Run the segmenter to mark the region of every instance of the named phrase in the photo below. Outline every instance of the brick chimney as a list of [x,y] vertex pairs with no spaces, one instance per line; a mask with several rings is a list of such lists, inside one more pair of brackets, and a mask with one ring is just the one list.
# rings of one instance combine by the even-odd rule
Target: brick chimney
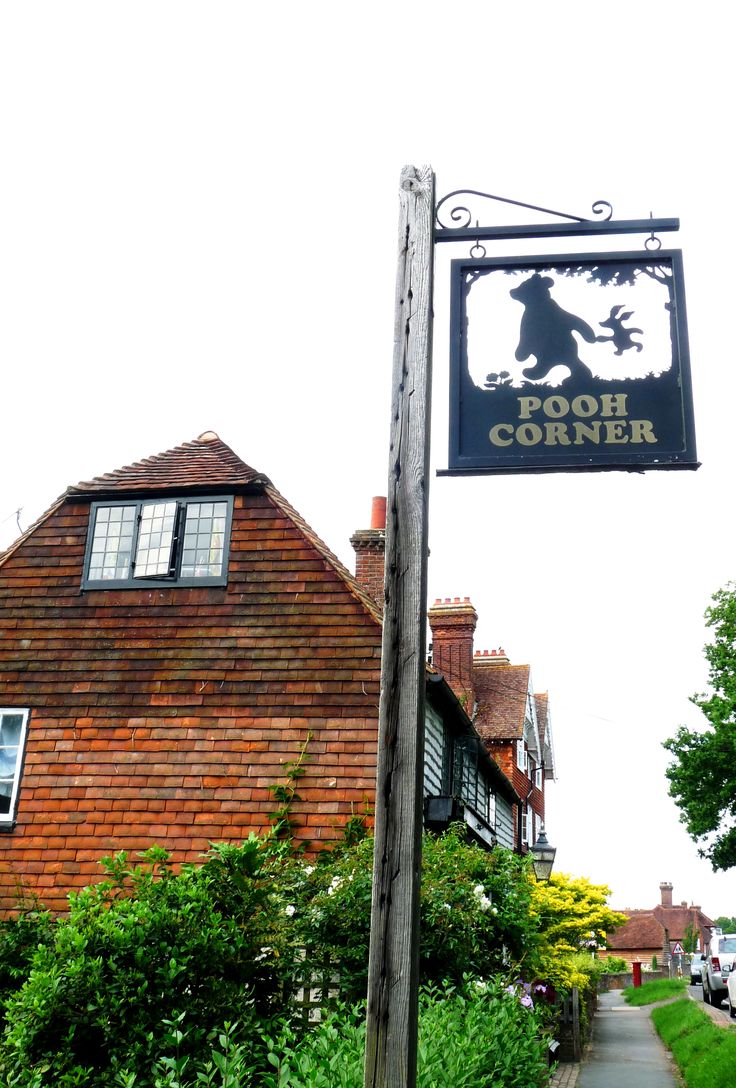
[[457,598],[436,599],[428,614],[432,638],[432,662],[435,668],[444,675],[468,714],[472,716],[475,699],[472,678],[474,633],[478,616],[468,597],[463,599]]
[[669,882],[660,882],[661,906],[667,908],[671,908],[673,905],[673,885]]
[[385,528],[386,518],[386,497],[374,497],[372,500],[371,529],[357,530],[349,540],[356,553],[356,579],[382,609],[384,601],[384,573],[386,532]]

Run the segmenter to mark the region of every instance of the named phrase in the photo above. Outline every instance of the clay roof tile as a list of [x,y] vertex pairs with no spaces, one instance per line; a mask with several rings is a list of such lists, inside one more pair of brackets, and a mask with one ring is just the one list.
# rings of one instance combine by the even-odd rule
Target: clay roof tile
[[120,492],[176,490],[205,487],[209,489],[237,485],[268,484],[268,479],[245,463],[214,432],[208,431],[191,441],[124,467],[80,483],[68,489],[65,497]]
[[528,665],[502,665],[477,667],[473,669],[473,680],[478,708],[474,723],[483,739],[514,739],[523,737],[524,723],[526,710],[530,670]]

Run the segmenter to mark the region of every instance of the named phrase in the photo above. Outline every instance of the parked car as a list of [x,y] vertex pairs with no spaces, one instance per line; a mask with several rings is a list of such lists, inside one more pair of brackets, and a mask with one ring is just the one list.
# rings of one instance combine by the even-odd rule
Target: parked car
[[736,934],[714,934],[710,939],[701,968],[704,1001],[718,1007],[727,995],[727,985],[734,966],[734,960],[736,956]]
[[732,1018],[736,1018],[736,970],[732,970],[729,974],[727,986],[727,996],[729,1013]]
[[691,985],[697,985],[702,983],[702,977],[701,972],[705,956],[700,953],[693,953],[691,958],[690,969],[690,975]]

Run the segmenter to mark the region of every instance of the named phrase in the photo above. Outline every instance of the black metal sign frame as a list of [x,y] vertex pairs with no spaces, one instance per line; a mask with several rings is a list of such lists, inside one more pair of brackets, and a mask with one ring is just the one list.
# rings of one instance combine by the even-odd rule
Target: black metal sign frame
[[[439,475],[697,468],[681,250],[632,251],[452,260],[449,468]],[[495,355],[476,330],[485,321],[491,330],[496,318],[505,325],[506,345]]]

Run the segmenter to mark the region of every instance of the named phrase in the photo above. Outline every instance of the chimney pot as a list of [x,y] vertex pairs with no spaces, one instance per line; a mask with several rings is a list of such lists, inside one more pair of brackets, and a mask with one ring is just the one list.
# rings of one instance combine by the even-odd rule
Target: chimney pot
[[371,522],[370,529],[385,529],[386,525],[386,507],[387,499],[383,496],[377,496],[372,498]]

